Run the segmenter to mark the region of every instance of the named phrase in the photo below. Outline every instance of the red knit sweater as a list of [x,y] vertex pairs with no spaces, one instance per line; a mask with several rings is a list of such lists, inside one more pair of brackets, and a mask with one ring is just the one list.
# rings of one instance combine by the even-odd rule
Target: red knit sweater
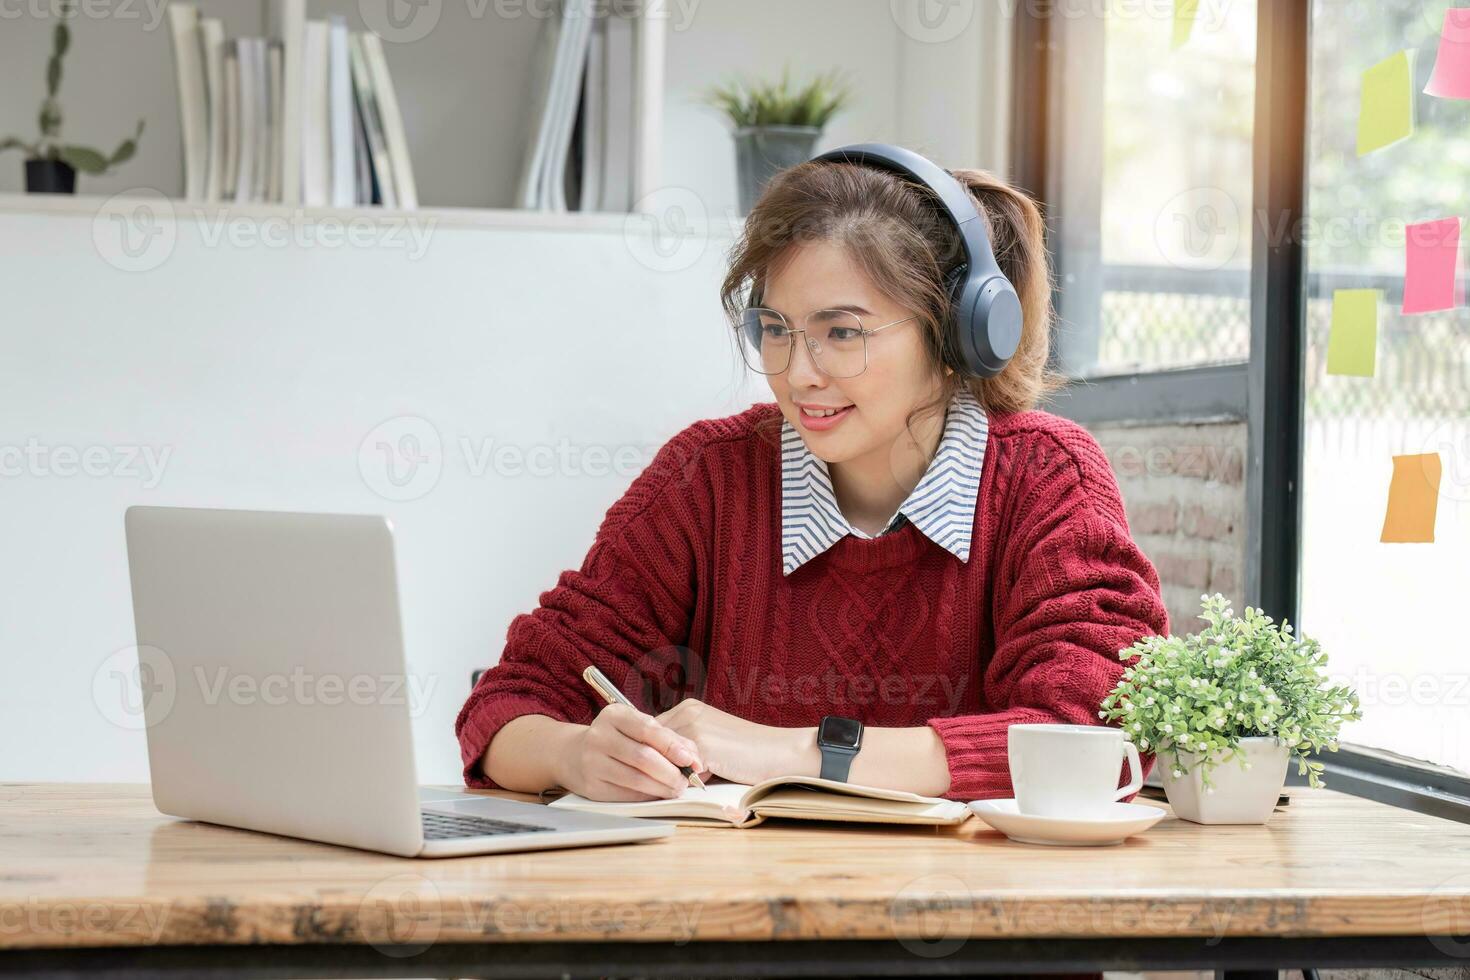
[[1117,654],[1143,635],[1165,633],[1168,624],[1155,570],[1131,539],[1116,483],[1097,443],[1078,425],[1038,411],[991,416],[969,562],[962,562],[909,525],[869,541],[849,535],[786,577],[781,573],[780,446],[755,430],[762,419],[780,424],[775,403],[761,403],[735,416],[695,422],[670,440],[607,513],[580,570],[565,570],[535,609],[512,620],[500,662],[484,673],[455,722],[467,785],[494,789],[477,765],[495,733],[511,719],[532,712],[575,723],[589,723],[603,704],[579,674],[593,662],[642,709],[656,715],[688,695],[753,722],[783,727],[814,726],[829,712],[881,727],[933,726],[943,742],[951,776],[947,798],[970,800],[1013,796],[1007,761],[1007,726],[1033,722],[1100,724],[1099,705],[1127,665]]

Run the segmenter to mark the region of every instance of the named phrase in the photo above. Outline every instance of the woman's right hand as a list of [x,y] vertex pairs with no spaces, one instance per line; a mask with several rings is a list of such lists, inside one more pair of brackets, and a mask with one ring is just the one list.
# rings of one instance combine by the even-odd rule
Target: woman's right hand
[[610,704],[602,708],[593,721],[570,739],[560,761],[560,784],[568,790],[590,800],[624,802],[676,797],[690,784],[677,766],[690,765],[696,773],[705,771],[695,742],[669,729],[651,716],[624,704]]

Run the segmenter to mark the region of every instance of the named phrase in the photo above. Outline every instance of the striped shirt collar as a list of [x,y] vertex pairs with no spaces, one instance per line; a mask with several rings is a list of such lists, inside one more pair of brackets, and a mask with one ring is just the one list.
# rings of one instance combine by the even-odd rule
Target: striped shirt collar
[[[921,479],[881,533],[897,530],[908,519],[927,537],[967,563],[988,432],[986,412],[968,389],[963,387],[950,401],[937,452]],[[783,574],[789,574],[849,534],[865,539],[872,537],[846,521],[837,504],[826,462],[813,454],[789,421],[782,420],[782,536]]]

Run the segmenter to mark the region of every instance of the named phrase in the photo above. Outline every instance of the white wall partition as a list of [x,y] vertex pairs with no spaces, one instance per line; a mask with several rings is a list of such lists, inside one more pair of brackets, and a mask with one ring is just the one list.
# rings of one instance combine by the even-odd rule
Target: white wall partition
[[643,221],[601,216],[549,218],[515,212],[423,212],[415,216],[320,212],[306,221],[284,209],[221,216],[148,201],[0,199],[0,271],[5,347],[0,363],[0,540],[0,630],[9,682],[0,686],[0,742],[24,749],[7,754],[0,780],[146,780],[144,733],[120,705],[114,669],[130,662],[133,635],[122,521],[123,508],[136,503],[388,514],[394,522],[410,670],[432,688],[414,723],[422,780],[458,780],[452,721],[467,692],[470,670],[497,660],[508,621],[582,558],[606,509],[665,440],[693,419],[733,413],[770,393],[746,381],[723,329],[716,294],[728,240],[658,238]]

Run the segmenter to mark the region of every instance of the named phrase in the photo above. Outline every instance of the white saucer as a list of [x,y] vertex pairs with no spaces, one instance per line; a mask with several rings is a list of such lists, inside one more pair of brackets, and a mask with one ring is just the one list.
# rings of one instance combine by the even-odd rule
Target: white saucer
[[987,825],[1003,833],[1013,841],[1038,844],[1072,846],[1100,846],[1120,843],[1128,837],[1146,830],[1166,815],[1166,810],[1137,803],[1112,802],[1106,816],[1100,819],[1037,816],[1019,813],[1015,799],[972,800],[968,805]]

